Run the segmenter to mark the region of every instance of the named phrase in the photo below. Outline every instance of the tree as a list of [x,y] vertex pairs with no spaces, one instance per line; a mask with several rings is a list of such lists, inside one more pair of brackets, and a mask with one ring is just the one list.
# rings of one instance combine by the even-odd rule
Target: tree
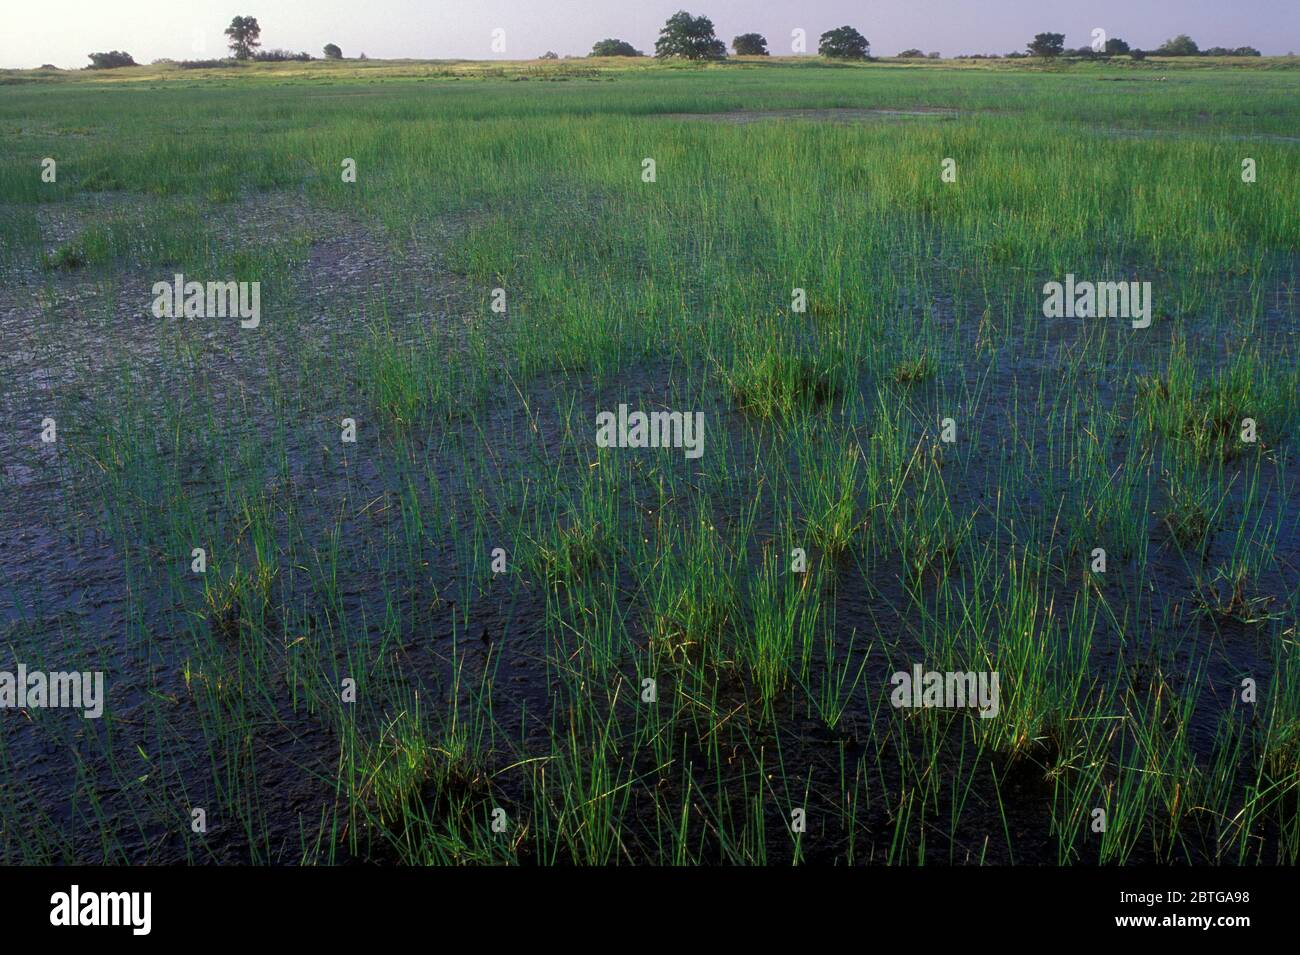
[[692,60],[721,59],[726,56],[726,45],[716,38],[711,20],[704,16],[695,17],[685,11],[679,11],[667,20],[655,45],[655,56],[659,58],[679,57]]
[[1123,39],[1113,37],[1107,39],[1104,48],[1105,55],[1110,56],[1129,54],[1131,48]]
[[553,51],[548,50],[538,58],[544,60],[558,60],[559,58],[558,54]]
[[108,69],[133,66],[137,65],[130,53],[120,51],[103,52],[87,54],[92,62],[89,69]]
[[1167,40],[1154,52],[1158,55],[1165,56],[1195,56],[1200,52],[1196,43],[1186,34],[1182,34]]
[[622,40],[609,38],[597,42],[593,46],[590,56],[597,57],[635,57],[645,55],[640,51],[636,50],[630,43]]
[[232,19],[230,26],[223,32],[229,38],[228,45],[236,59],[248,59],[252,57],[253,50],[260,45],[260,27],[255,17],[247,16],[237,16]]
[[912,48],[903,51],[898,54],[898,58],[923,58],[925,55],[920,49]]
[[769,52],[766,39],[758,33],[746,33],[734,38],[732,42],[733,49],[736,55],[745,56],[768,56]]
[[334,43],[327,43],[323,49],[323,53],[326,59],[343,59],[343,54],[341,48]]
[[1132,48],[1129,54],[1131,59],[1135,61],[1140,61],[1146,59],[1147,53],[1140,48]]
[[845,25],[821,35],[818,50],[819,54],[828,58],[865,60],[869,57],[869,42],[853,27]]
[[1058,33],[1038,33],[1027,47],[1028,54],[1048,59],[1059,57],[1064,51],[1064,34]]

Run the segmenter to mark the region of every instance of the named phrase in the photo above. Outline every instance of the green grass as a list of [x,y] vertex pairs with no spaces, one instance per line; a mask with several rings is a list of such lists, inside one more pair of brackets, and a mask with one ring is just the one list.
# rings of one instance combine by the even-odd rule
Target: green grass
[[[6,862],[503,863],[1295,863],[1300,853],[1297,704],[1296,299],[1300,178],[1295,62],[877,63],[853,67],[778,58],[700,67],[643,62],[262,64],[209,71],[150,66],[107,73],[0,74],[0,319],[13,356],[0,380],[3,521],[17,542],[0,561],[0,634],[28,667],[106,669],[111,707],[97,727],[55,710],[0,725],[0,858]],[[173,276],[263,282],[261,327],[151,317],[149,288]],[[1066,276],[1151,281],[1154,322],[1044,318],[1042,287]],[[594,417],[619,407],[704,413],[704,451],[596,447]],[[912,668],[999,673],[1000,712],[890,706],[890,676]],[[17,785],[36,745],[61,754],[59,781]],[[679,114],[812,110],[751,123]],[[86,574],[88,617],[56,566]],[[815,111],[927,108],[925,118]],[[44,416],[58,419],[59,442],[39,443]],[[57,183],[39,182],[43,157],[58,159]],[[1257,159],[1258,182],[1241,182],[1242,158]],[[191,829],[191,808],[207,810],[208,832]],[[343,418],[357,422],[357,443],[340,441]]]

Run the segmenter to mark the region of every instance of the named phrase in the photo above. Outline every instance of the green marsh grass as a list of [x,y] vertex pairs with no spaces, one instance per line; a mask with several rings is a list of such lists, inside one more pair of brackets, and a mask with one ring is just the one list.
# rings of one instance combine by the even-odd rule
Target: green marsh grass
[[[57,529],[18,535],[0,570],[5,639],[29,660],[101,666],[138,706],[90,733],[50,712],[0,732],[0,780],[17,780],[36,734],[61,751],[71,825],[52,812],[51,791],[16,786],[0,807],[0,860],[19,862],[494,863],[1295,863],[1297,858],[1295,504],[1297,202],[1296,70],[1283,63],[1083,65],[1053,72],[1012,64],[827,68],[815,61],[698,68],[657,64],[392,64],[348,62],[191,71],[158,67],[6,85],[0,144],[0,312],[13,345],[2,376],[5,526]],[[261,333],[147,317],[150,286],[174,273],[264,282]],[[1042,286],[1065,275],[1153,281],[1153,324],[1043,318]],[[930,668],[1000,673],[1000,714],[892,708],[888,675],[916,659]],[[705,451],[595,448],[594,414],[622,403],[705,413]],[[101,616],[76,620],[58,563],[93,567]],[[58,417],[61,442],[43,449],[32,436],[44,414]],[[205,805],[221,836],[189,829],[193,805]],[[939,108],[907,119],[834,110]],[[1228,702],[1248,675],[1261,686],[1258,703]],[[38,182],[44,155],[59,156],[58,183]],[[1240,182],[1243,150],[1268,174]],[[359,422],[356,446],[338,440],[343,417]],[[358,182],[341,182],[341,157],[358,160]],[[270,794],[292,788],[303,800],[288,811]],[[957,159],[957,183],[939,179],[942,158]],[[189,570],[197,546],[210,561],[203,578]],[[1198,738],[1208,708],[1216,739]],[[763,109],[754,123],[723,112]]]

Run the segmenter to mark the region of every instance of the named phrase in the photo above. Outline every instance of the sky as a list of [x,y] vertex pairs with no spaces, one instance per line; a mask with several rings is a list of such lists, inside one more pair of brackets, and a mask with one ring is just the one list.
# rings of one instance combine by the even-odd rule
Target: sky
[[303,50],[319,56],[325,43],[337,43],[350,58],[364,52],[371,58],[529,59],[548,51],[584,56],[596,40],[614,36],[650,53],[663,21],[679,8],[711,17],[718,36],[728,43],[739,33],[762,32],[774,54],[789,54],[793,29],[805,30],[812,53],[822,32],[849,23],[868,38],[874,55],[892,55],[911,47],[949,55],[1020,51],[1036,32],[1064,32],[1069,48],[1089,45],[1094,28],[1151,50],[1170,36],[1186,32],[1203,47],[1252,45],[1268,56],[1300,51],[1300,0],[871,0],[477,0],[55,0],[0,0],[0,68],[28,68],[50,63],[68,69],[87,65],[90,51],[125,50],[143,64],[158,58],[203,59],[226,55],[224,29],[236,14],[257,16],[263,47]]

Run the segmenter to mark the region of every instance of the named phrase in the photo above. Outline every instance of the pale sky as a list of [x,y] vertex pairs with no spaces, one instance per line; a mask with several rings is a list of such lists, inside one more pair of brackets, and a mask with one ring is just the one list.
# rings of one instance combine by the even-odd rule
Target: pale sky
[[[952,54],[1022,50],[1035,32],[1065,32],[1067,47],[1088,46],[1094,27],[1148,50],[1177,33],[1189,33],[1202,47],[1251,45],[1272,56],[1300,50],[1300,0],[874,0],[870,4],[859,0],[52,0],[1,0],[0,68],[27,68],[49,63],[65,68],[86,66],[90,51],[126,50],[141,64],[162,57],[182,60],[225,56],[224,29],[235,14],[256,16],[262,28],[262,47],[304,50],[319,56],[324,43],[337,43],[349,58],[364,52],[371,58],[527,59],[545,52],[585,55],[597,39],[622,38],[650,54],[662,22],[678,8],[709,16],[725,43],[744,31],[764,33],[774,54],[789,53],[791,30],[804,28],[814,53],[819,33],[847,23],[866,35],[875,55],[893,55],[909,47]],[[493,51],[493,30],[505,30],[505,52]]]

